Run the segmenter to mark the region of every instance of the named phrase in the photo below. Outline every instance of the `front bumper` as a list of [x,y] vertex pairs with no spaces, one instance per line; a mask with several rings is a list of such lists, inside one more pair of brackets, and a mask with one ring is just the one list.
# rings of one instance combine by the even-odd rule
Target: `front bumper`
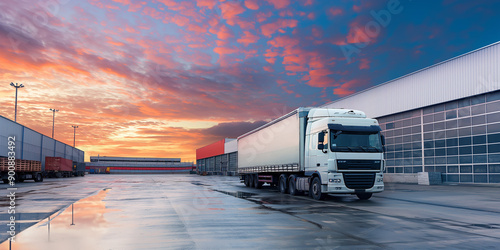
[[384,191],[383,173],[376,173],[375,176],[374,184],[371,188],[365,189],[352,189],[347,187],[345,183],[344,178],[342,173],[328,173],[328,184],[323,186],[322,192],[327,193],[350,194],[361,192],[372,193],[376,193]]

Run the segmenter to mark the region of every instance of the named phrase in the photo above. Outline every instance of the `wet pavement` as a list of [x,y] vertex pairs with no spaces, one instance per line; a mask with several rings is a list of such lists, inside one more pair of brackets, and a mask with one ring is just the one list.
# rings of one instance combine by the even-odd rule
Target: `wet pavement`
[[[267,249],[303,248],[326,249],[377,249],[381,248],[404,249],[488,249],[498,248],[500,240],[500,186],[453,185],[423,186],[404,184],[387,184],[385,192],[374,195],[369,201],[360,201],[354,196],[331,196],[323,201],[315,201],[306,196],[296,196],[284,195],[269,187],[258,190],[245,187],[237,177],[182,175],[89,175],[85,177],[62,179],[47,179],[42,183],[25,182],[16,184],[16,242],[12,242],[12,249],[230,249],[240,248]],[[8,234],[9,224],[7,185],[1,184],[0,189],[0,249],[9,249]]]

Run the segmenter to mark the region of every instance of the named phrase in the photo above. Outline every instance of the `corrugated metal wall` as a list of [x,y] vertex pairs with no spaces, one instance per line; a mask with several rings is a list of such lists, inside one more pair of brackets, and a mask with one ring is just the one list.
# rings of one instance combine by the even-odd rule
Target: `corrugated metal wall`
[[214,156],[207,158],[197,160],[197,170],[199,174],[206,173],[210,175],[237,175],[237,169],[238,159],[237,152],[232,152],[232,153]]
[[24,130],[24,139],[23,154],[23,158],[27,160],[35,160],[39,161],[41,157],[41,149],[40,144],[41,146],[42,135],[30,129],[26,128]]
[[17,159],[34,160],[41,161],[44,168],[45,164],[45,156],[52,156],[61,157],[75,161],[84,162],[84,151],[63,143],[46,136],[4,117],[0,115],[0,156],[4,157],[8,156],[8,136],[15,136],[16,140],[16,146],[15,151]]
[[339,100],[329,103],[323,106],[329,108],[341,108],[356,109],[364,111],[370,117],[379,117],[419,108],[498,90],[500,89],[500,42],[494,44],[432,66],[394,80],[382,84]]

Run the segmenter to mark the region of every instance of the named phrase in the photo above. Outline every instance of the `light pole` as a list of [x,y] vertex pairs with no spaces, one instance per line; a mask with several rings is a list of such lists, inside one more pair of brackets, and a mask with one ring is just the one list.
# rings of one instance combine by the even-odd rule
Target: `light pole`
[[74,143],[73,147],[75,148],[76,142],[75,144],[76,132],[76,128],[78,128],[78,126],[72,125],[71,125],[74,129]]
[[19,83],[14,84],[12,81],[10,85],[16,88],[15,106],[15,122],[17,122],[17,100],[18,90],[19,88],[23,88],[25,86],[22,84],[17,84]]
[[53,113],[53,119],[52,134],[52,138],[54,138],[54,126],[55,116],[55,112],[56,112],[60,111],[55,109],[50,108],[50,109]]

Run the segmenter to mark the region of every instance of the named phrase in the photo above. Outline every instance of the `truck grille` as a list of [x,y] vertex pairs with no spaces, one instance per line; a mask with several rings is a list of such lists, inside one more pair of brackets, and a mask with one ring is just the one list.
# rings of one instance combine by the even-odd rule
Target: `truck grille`
[[373,187],[375,179],[375,173],[343,173],[345,184],[348,188],[353,189],[369,189]]
[[337,160],[337,166],[338,170],[380,170],[381,168],[381,160]]

